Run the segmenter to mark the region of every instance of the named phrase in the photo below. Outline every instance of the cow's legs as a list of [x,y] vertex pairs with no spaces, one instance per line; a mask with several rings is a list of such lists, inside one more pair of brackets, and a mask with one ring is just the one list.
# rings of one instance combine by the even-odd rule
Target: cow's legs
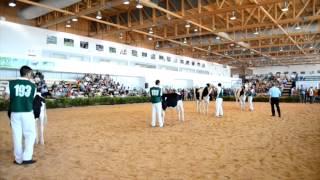
[[35,143],[38,144],[39,144],[39,130],[38,132],[39,128],[38,129],[39,125],[39,118],[36,118],[35,121],[35,129],[36,139]]
[[45,124],[44,119],[45,118],[43,113],[41,113],[39,118],[40,124],[40,144],[42,144],[43,146],[44,142],[44,122]]
[[165,122],[165,111],[163,109],[161,113],[162,121],[163,126]]
[[181,115],[181,120],[184,121],[184,111],[183,102],[182,101],[178,101],[177,108],[178,108],[179,118],[180,121],[180,113]]
[[200,107],[200,101],[198,100],[196,100],[196,108],[197,112],[201,112]]

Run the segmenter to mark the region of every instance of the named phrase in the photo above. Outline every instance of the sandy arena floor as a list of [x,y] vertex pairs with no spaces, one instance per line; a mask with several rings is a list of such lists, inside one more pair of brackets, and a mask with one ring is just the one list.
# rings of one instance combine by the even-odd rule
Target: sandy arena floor
[[151,104],[144,104],[88,107],[48,110],[49,121],[47,127],[45,136],[46,144],[36,146],[34,156],[38,161],[35,165],[19,166],[13,164],[11,133],[5,111],[0,113],[0,179],[14,180],[19,179],[27,180],[42,179],[48,180],[59,179],[140,179],[232,179],[241,180],[306,179],[320,180],[320,104],[281,104],[283,115],[281,119],[270,116],[270,108],[268,103],[255,103],[256,112],[241,112],[234,102],[229,102],[224,104],[225,117],[218,119],[213,116],[214,103],[210,107],[210,116],[200,115],[195,112],[193,103],[185,102],[185,123],[178,123],[176,112],[170,109],[167,113],[166,128],[150,128]]

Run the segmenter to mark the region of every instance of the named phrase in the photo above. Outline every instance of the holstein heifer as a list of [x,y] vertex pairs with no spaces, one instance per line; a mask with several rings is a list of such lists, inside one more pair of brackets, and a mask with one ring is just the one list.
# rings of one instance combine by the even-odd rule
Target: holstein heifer
[[197,112],[208,114],[208,108],[210,100],[210,94],[211,94],[213,90],[213,86],[209,84],[207,84],[207,86],[203,88],[195,88],[194,91],[194,95],[196,102],[196,106]]
[[174,92],[174,93],[163,94],[162,97],[162,109],[163,109],[162,113],[163,123],[165,122],[165,112],[167,108],[172,108],[176,109],[177,113],[178,113],[179,121],[184,121],[184,109],[183,105],[182,96],[179,94]]

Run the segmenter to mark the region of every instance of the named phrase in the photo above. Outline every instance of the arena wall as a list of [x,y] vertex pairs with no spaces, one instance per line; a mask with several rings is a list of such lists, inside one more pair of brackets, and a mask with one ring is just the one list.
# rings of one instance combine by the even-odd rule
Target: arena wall
[[171,86],[178,86],[182,88],[196,86],[202,86],[206,83],[210,82],[216,84],[220,81],[226,87],[230,87],[238,82],[239,78],[231,78],[230,67],[223,65],[202,60],[141,48],[126,45],[112,42],[89,38],[68,33],[52,31],[13,23],[4,21],[0,21],[0,70],[1,78],[14,78],[18,76],[17,69],[24,65],[29,65],[34,69],[44,72],[45,76],[50,79],[71,79],[85,73],[109,74],[121,83],[137,87],[144,87],[145,83],[153,86],[155,79],[161,79],[162,85]]

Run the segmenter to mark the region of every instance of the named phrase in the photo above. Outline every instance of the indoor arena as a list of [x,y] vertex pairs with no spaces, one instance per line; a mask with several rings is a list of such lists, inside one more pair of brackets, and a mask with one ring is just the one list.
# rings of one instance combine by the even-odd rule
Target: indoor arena
[[295,179],[320,180],[320,79],[320,1],[316,0],[62,0],[0,0],[0,180],[111,179],[183,179],[251,180]]

